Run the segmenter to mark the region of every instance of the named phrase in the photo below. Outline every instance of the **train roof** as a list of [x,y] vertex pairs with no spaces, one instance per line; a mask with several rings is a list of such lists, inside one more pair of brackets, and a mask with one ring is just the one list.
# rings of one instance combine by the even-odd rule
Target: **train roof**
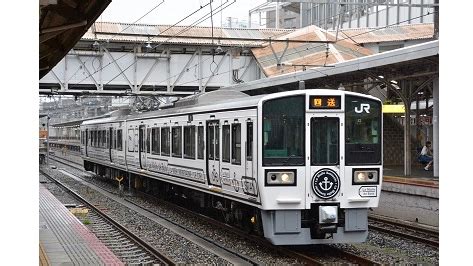
[[[120,115],[104,118],[85,121],[81,125],[86,125],[128,121],[163,117],[176,114],[190,114],[202,112],[215,111],[231,109],[238,109],[256,107],[261,99],[266,97],[273,98],[275,94],[251,96],[238,91],[228,90],[218,90],[214,91],[190,96],[181,99],[171,105],[165,109],[140,113],[125,115]],[[282,97],[286,96],[306,93],[308,91],[312,91],[317,90],[321,95],[346,94],[356,95],[379,100],[375,97],[368,95],[352,92],[336,90],[337,89],[315,89],[313,90],[296,90],[277,93],[277,96]]]
[[85,121],[81,124],[83,125],[118,122],[128,120],[126,121],[141,119],[155,118],[178,113],[179,114],[193,113],[207,111],[210,109],[215,111],[228,109],[241,108],[256,107],[260,99],[266,95],[250,96],[242,92],[227,90],[217,90],[215,91],[193,95],[183,98],[173,104],[173,106],[158,110],[142,113],[138,113],[127,115],[122,115],[99,119]]

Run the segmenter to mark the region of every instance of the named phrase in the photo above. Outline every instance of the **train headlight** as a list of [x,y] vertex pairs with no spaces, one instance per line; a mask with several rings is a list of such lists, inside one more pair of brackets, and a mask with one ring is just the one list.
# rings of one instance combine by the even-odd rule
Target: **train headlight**
[[266,184],[271,186],[272,185],[295,185],[296,183],[295,171],[275,171],[267,170],[266,175]]
[[353,172],[353,184],[378,184],[379,182],[379,171],[376,169],[354,169]]

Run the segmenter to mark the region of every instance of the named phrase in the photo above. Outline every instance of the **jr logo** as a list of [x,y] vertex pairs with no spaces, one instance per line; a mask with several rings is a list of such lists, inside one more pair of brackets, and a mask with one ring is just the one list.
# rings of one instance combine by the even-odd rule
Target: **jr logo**
[[355,108],[355,112],[358,113],[362,113],[364,110],[366,113],[370,113],[369,108],[370,110],[370,104],[363,103],[358,107],[360,108],[356,107]]

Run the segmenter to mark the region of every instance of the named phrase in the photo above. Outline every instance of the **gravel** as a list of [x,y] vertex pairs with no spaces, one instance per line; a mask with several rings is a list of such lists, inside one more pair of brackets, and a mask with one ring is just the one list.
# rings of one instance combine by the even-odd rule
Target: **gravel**
[[[283,256],[272,250],[218,228],[213,227],[197,216],[175,211],[171,207],[158,205],[154,202],[138,198],[125,192],[125,198],[170,220],[192,230],[205,237],[211,239],[228,248],[250,257],[254,258],[264,264],[301,264],[292,258]],[[384,264],[439,264],[439,250],[430,246],[383,233],[374,231],[370,231],[366,242],[358,244],[332,244],[336,247]],[[110,211],[118,216],[122,216],[128,221],[129,227],[135,230],[154,246],[163,249],[171,258],[175,258],[181,263],[210,263],[227,264],[229,263],[206,251],[183,238],[158,225],[146,218],[142,217],[134,211],[105,199],[96,199],[106,201],[107,206],[112,205]],[[88,179],[101,186],[107,186],[107,190],[117,191],[117,187],[96,179]],[[66,167],[68,171],[80,176],[88,175],[74,168]],[[58,172],[49,170],[57,175],[65,176]]]

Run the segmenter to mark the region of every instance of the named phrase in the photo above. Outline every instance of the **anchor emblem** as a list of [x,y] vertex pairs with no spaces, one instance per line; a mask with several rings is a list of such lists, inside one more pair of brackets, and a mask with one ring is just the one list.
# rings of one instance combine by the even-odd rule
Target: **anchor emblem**
[[322,190],[326,191],[330,190],[333,186],[334,183],[330,181],[328,181],[328,177],[324,177],[324,181],[318,183],[318,184]]
[[330,169],[325,168],[320,170],[314,174],[312,181],[312,189],[316,195],[318,197],[322,199],[329,199],[337,195],[340,189],[340,179],[337,173]]

